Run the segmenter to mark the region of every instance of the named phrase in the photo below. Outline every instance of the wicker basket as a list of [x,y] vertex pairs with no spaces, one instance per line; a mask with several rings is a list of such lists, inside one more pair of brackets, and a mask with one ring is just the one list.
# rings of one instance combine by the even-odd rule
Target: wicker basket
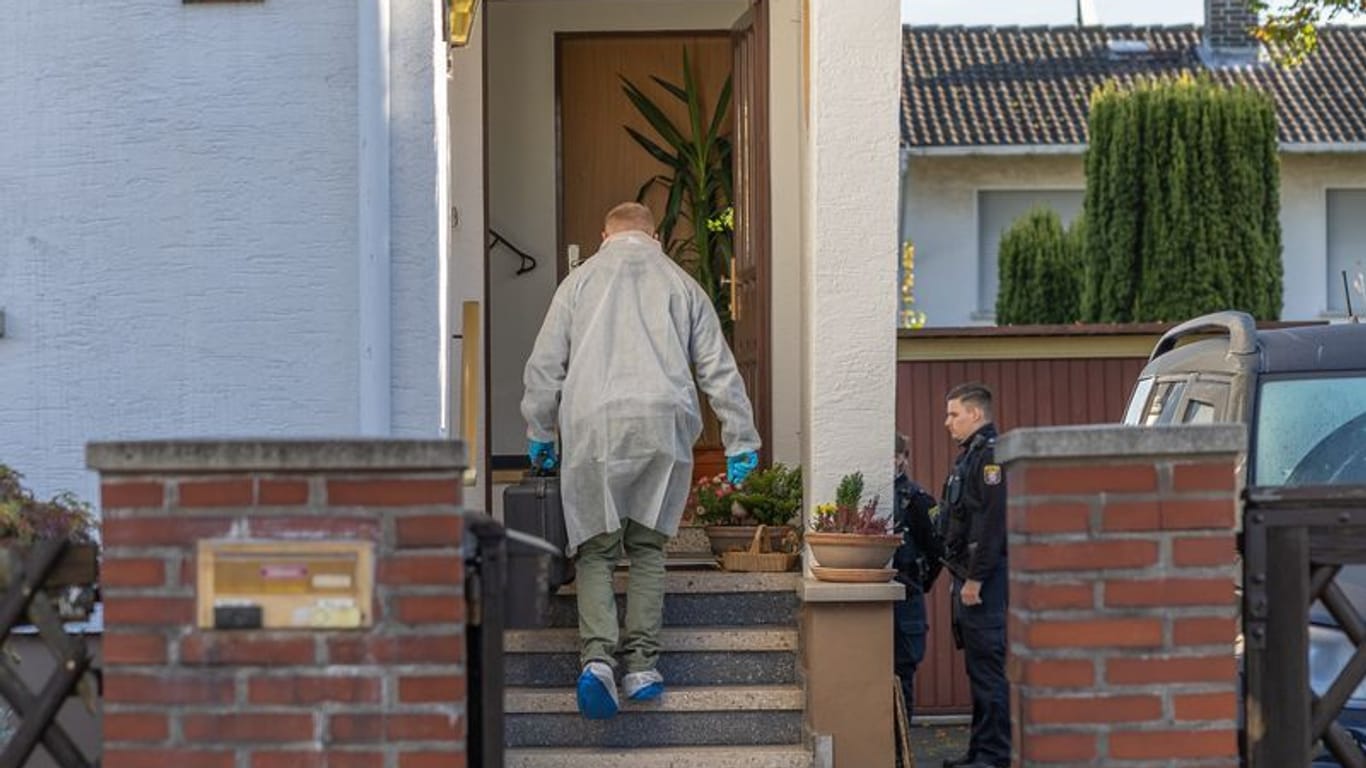
[[790,570],[796,563],[799,557],[796,553],[771,552],[764,526],[759,525],[747,551],[729,551],[724,553],[721,558],[722,569],[729,571],[754,572],[784,572]]

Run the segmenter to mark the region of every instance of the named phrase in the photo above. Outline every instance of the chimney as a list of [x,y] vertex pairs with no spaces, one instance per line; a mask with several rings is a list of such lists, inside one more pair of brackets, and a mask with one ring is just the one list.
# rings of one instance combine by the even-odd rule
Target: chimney
[[1099,26],[1100,22],[1096,7],[1095,0],[1077,0],[1077,26],[1084,27]]
[[1257,25],[1258,19],[1257,13],[1249,7],[1249,0],[1204,0],[1204,25],[1203,46],[1207,54],[1212,54],[1211,58],[1224,64],[1249,63],[1256,59],[1259,49],[1257,41],[1252,37],[1250,30]]

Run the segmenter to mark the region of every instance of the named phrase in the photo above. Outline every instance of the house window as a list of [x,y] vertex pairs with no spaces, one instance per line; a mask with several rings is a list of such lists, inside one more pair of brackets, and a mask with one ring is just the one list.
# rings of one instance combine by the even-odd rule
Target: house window
[[978,317],[994,317],[997,293],[999,284],[998,249],[1002,233],[1016,220],[1037,205],[1045,205],[1057,212],[1067,227],[1081,211],[1084,197],[1084,190],[1057,189],[1053,190],[982,190],[978,192]]
[[1352,307],[1360,314],[1366,307],[1366,298],[1356,286],[1366,282],[1366,276],[1357,283],[1358,275],[1366,275],[1366,189],[1329,189],[1327,193],[1327,307],[1330,312],[1346,313],[1347,305],[1342,279],[1342,271],[1347,270],[1349,284],[1352,284]]

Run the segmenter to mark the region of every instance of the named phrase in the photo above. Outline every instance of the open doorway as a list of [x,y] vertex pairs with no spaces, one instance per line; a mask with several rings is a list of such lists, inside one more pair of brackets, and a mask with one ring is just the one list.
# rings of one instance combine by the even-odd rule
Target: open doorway
[[[682,49],[687,46],[709,105],[737,64],[735,26],[750,15],[751,0],[648,3],[624,11],[621,3],[532,1],[515,3],[489,2],[487,12],[486,107],[488,226],[498,236],[488,253],[488,297],[489,396],[487,418],[493,488],[491,509],[497,514],[502,483],[514,482],[525,465],[525,428],[519,411],[522,369],[557,284],[567,271],[572,245],[581,259],[590,256],[599,244],[602,214],[615,203],[634,198],[643,182],[662,168],[623,129],[628,123],[645,132],[649,128],[623,95],[619,75],[652,89],[651,75],[677,81],[682,69]],[[736,278],[758,315],[760,296],[766,308],[767,289],[753,268]],[[744,369],[757,405],[768,398],[750,371],[768,370],[756,356]],[[767,152],[744,177],[766,179]],[[762,213],[741,208],[739,188],[742,172],[736,168],[738,218]],[[732,133],[739,137],[741,105],[737,99],[732,110]],[[750,137],[756,151],[764,133],[752,130]],[[762,345],[746,343],[743,348],[762,356]],[[767,426],[767,413],[760,407],[761,429]],[[660,88],[661,104],[670,98]],[[756,99],[765,89],[751,89]],[[737,220],[737,248],[742,239]]]

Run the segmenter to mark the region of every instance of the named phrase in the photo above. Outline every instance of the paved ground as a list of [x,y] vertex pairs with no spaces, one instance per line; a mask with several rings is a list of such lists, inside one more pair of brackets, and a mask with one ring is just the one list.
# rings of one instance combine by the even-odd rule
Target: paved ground
[[968,739],[968,726],[915,726],[911,732],[911,739],[916,761],[915,768],[941,768],[941,761],[946,758],[957,757],[965,752]]

